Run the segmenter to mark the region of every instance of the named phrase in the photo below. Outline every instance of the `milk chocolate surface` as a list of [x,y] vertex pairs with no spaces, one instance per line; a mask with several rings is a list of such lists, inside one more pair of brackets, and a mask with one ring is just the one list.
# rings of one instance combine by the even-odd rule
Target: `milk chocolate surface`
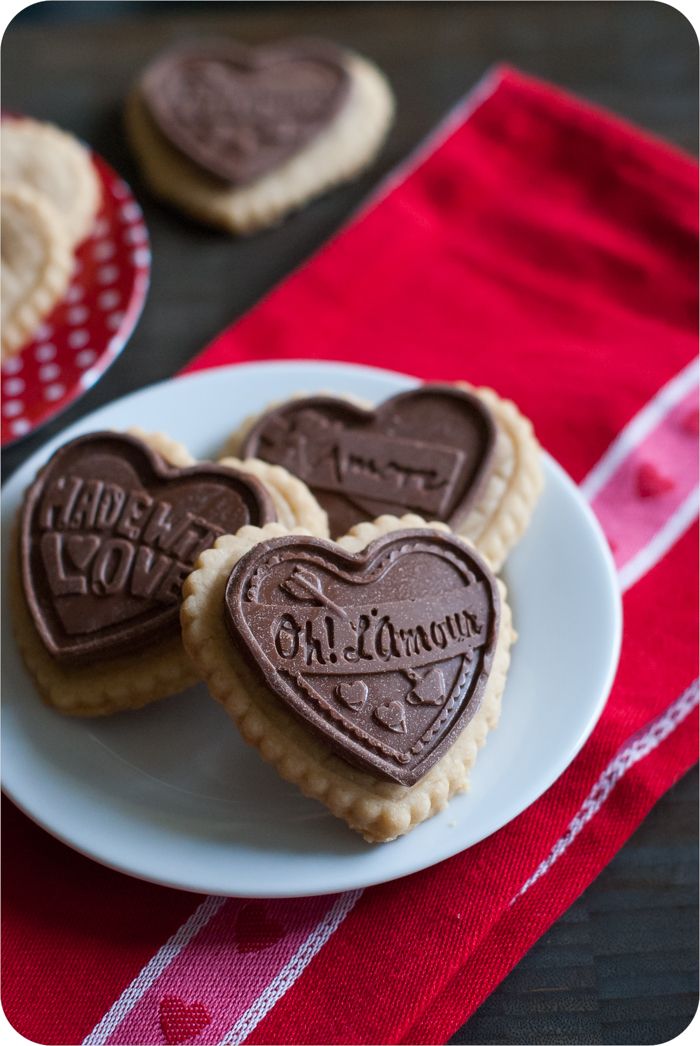
[[387,513],[400,516],[413,511],[428,520],[442,520],[454,528],[464,519],[478,494],[491,465],[496,436],[495,424],[488,408],[475,394],[446,385],[428,385],[393,397],[369,411],[333,396],[314,396],[292,400],[263,414],[243,441],[242,454],[284,466],[308,485],[328,514],[333,538],[346,533],[355,523]]
[[495,579],[484,562],[453,536],[419,529],[400,531],[381,537],[355,556],[320,538],[289,536],[258,544],[234,566],[226,586],[224,614],[231,639],[259,677],[312,732],[344,759],[377,777],[409,786],[421,778],[456,739],[479,707],[491,668],[498,634],[499,597]]
[[277,168],[315,138],[332,120],[348,96],[350,80],[341,51],[325,41],[293,41],[269,47],[250,48],[231,41],[194,44],[173,49],[150,64],[141,81],[141,96],[156,126],[168,141],[208,173],[233,185],[244,185]]
[[83,436],[59,448],[26,493],[21,520],[22,583],[30,612],[45,646],[58,661],[76,666],[143,649],[178,633],[182,583],[202,551],[224,533],[234,533],[245,524],[262,525],[276,518],[269,494],[255,478],[220,466],[202,464],[175,469],[140,440],[125,434],[102,432]]

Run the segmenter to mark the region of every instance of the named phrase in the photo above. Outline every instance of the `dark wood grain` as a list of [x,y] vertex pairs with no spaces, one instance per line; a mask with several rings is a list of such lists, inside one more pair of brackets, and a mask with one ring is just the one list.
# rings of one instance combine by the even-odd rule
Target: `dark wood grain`
[[688,1026],[698,1006],[698,874],[697,817],[698,775],[697,768],[670,790],[600,876],[537,943],[466,1024],[449,1040],[455,1044],[519,1043],[524,1044],[572,1043],[641,1044],[667,1042]]
[[[28,10],[7,30],[2,47],[3,105],[60,124],[89,140],[133,185],[143,204],[154,250],[153,281],[145,311],[131,342],[105,377],[62,417],[2,455],[6,475],[52,434],[96,407],[145,384],[170,376],[224,326],[241,314],[334,232],[381,177],[403,158],[492,64],[503,61],[550,80],[612,110],[696,154],[698,142],[697,38],[682,14],[659,2],[536,3],[96,4],[42,4]],[[398,99],[398,120],[378,163],[358,181],[324,197],[279,227],[240,243],[186,221],[145,194],[121,131],[121,104],[131,81],[154,51],[181,37],[223,33],[254,42],[292,34],[323,34],[371,56],[389,75]],[[670,1039],[686,1026],[697,1005],[697,779],[695,772],[674,788],[586,893],[550,930],[453,1039],[455,1043],[658,1043]]]

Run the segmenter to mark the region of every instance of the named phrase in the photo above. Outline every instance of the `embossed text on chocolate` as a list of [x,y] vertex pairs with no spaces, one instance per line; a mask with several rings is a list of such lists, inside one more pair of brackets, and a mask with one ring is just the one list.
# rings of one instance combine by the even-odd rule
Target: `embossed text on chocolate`
[[[440,515],[447,509],[464,461],[464,454],[459,450],[434,444],[427,446],[419,441],[376,433],[364,433],[353,429],[336,432],[324,447],[324,453],[312,461],[301,446],[295,469],[300,476],[316,488],[390,500],[396,504]],[[300,440],[305,441],[308,437],[302,435]]]
[[345,673],[393,671],[432,663],[436,657],[445,658],[460,654],[470,657],[472,651],[484,641],[484,624],[467,595],[468,589],[445,594],[437,603],[427,602],[418,607],[413,600],[382,603],[380,607],[369,605],[346,608],[342,617],[327,607],[300,606],[298,610],[290,607],[260,606],[257,611],[264,620],[263,628],[272,636],[279,666],[289,671],[324,672],[340,669]]
[[98,596],[111,596],[124,593],[166,604],[177,602],[183,580],[202,551],[210,546],[223,531],[189,511],[176,511],[168,501],[154,499],[142,489],[127,489],[115,483],[68,474],[58,477],[46,487],[40,502],[37,518],[41,554],[51,592],[55,596],[92,594]]

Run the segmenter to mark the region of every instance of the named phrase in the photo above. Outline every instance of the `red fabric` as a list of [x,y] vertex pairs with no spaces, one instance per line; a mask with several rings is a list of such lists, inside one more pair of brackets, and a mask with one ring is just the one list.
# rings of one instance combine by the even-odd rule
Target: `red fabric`
[[[697,168],[687,157],[546,86],[506,70],[469,118],[459,120],[413,171],[389,185],[375,204],[233,327],[226,331],[187,369],[268,358],[332,358],[389,367],[433,379],[466,378],[512,397],[534,421],[541,441],[578,481],[584,477],[623,426],[697,352]],[[457,1027],[616,852],[656,800],[696,759],[696,725],[692,715],[628,773],[548,874],[511,906],[512,896],[556,843],[613,755],[685,690],[697,672],[695,534],[688,534],[625,598],[625,637],[619,676],[602,720],[574,763],[545,796],[498,834],[449,861],[399,882],[370,889],[302,975],[255,1029],[249,1040],[262,1043],[443,1041]],[[41,1042],[74,1042],[83,1038],[150,957],[199,902],[199,898],[136,882],[72,854],[11,809],[5,820],[4,1008],[21,1032]]]

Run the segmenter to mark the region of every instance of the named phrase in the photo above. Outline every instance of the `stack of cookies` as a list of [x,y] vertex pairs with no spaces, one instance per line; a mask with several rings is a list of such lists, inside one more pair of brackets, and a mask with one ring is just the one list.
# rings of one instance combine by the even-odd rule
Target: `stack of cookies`
[[373,160],[387,133],[393,114],[393,97],[386,79],[369,60],[324,40],[294,39],[254,48],[232,40],[182,43],[154,60],[139,79],[127,101],[126,130],[148,183],[156,194],[198,220],[236,234],[247,234],[269,226],[327,189],[356,176]]
[[101,189],[89,153],[74,137],[49,124],[23,118],[3,120],[1,135],[2,149],[1,176],[2,268],[2,359],[17,354],[32,337],[43,319],[63,296],[70,282],[76,248],[90,232],[100,203]]
[[298,395],[269,407],[223,440],[218,462],[196,462],[184,446],[161,434],[100,432],[78,438],[58,449],[26,493],[19,528],[14,617],[19,647],[43,699],[62,713],[89,716],[134,709],[202,679],[243,736],[284,777],[372,842],[392,840],[444,808],[453,795],[467,788],[471,769],[489,731],[498,724],[514,635],[506,589],[496,574],[527,527],[542,487],[540,452],[530,424],[512,404],[492,391],[459,384],[422,386],[374,406],[340,395]]

